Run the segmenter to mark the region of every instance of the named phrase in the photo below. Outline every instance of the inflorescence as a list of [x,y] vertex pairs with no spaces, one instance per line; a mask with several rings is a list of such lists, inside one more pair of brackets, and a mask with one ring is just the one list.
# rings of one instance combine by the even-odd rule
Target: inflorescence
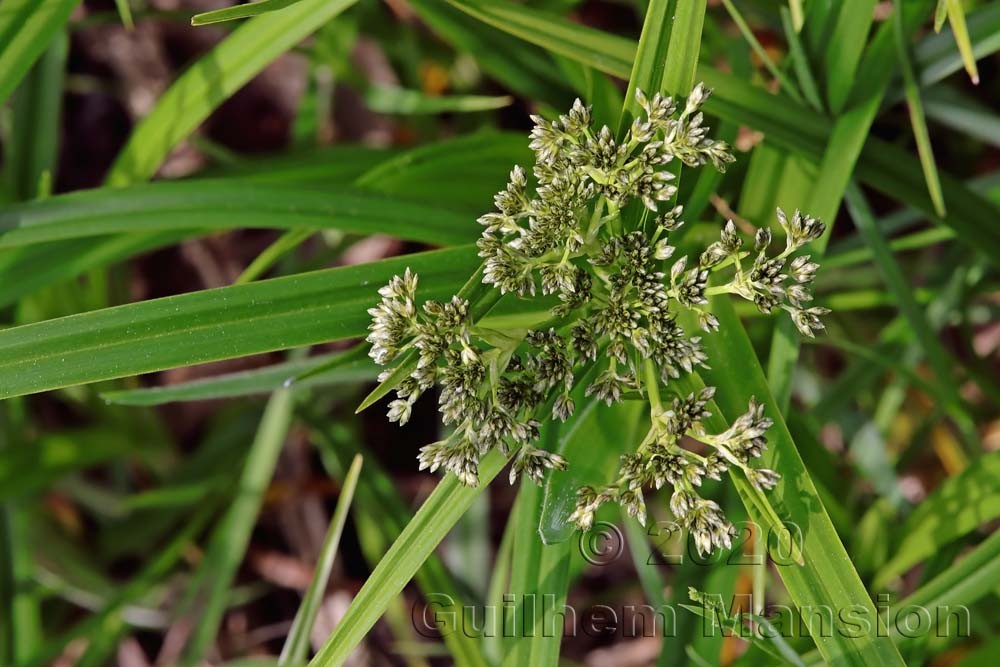
[[[470,314],[473,304],[461,297],[417,304],[417,276],[408,270],[380,290],[381,303],[371,310],[370,355],[380,366],[400,361],[380,377],[382,381],[402,375],[388,413],[390,421],[406,423],[417,398],[436,385],[444,423],[453,426],[449,436],[420,450],[420,468],[451,470],[466,485],[477,485],[479,460],[494,448],[513,458],[511,484],[522,473],[539,483],[547,469],[565,469],[564,458],[537,445],[543,419],[568,420],[582,394],[610,405],[626,398],[645,398],[650,406],[650,429],[633,453],[623,456],[617,478],[608,486],[581,488],[572,522],[586,530],[603,502],[617,502],[641,522],[645,522],[644,488],[672,485],[671,510],[702,552],[729,546],[735,531],[717,504],[697,494],[703,478],[718,479],[728,470],[739,469],[757,489],[772,489],[779,477],[774,471],[750,466],[766,447],[765,433],[772,424],[757,401],[723,433],[711,435],[702,428],[714,388],[660,402],[660,390],[708,361],[699,337],[683,330],[677,313],[690,310],[704,331],[718,330],[719,322],[709,308],[709,296],[729,293],[751,301],[762,311],[786,310],[804,336],[822,328],[823,308],[810,306],[810,286],[818,266],[806,255],[792,255],[824,232],[823,223],[797,212],[790,218],[778,210],[785,248],[773,255],[771,231],[762,228],[746,240],[731,220],[725,224],[718,239],[695,257],[679,256],[670,238],[682,225],[683,207],[670,205],[677,192],[669,165],[676,159],[690,168],[710,164],[721,171],[733,160],[728,144],[709,138],[699,109],[710,93],[700,84],[679,111],[672,97],[635,95],[642,112],[619,140],[607,126],[593,130],[590,109],[577,100],[570,112],[554,122],[535,116],[530,147],[535,151],[534,188],[522,168],[514,167],[507,187],[495,196],[496,210],[479,218],[485,229],[477,245],[484,262],[483,282],[522,298],[553,294],[559,301],[531,330],[484,328]],[[685,437],[702,442],[701,454],[682,446]]]

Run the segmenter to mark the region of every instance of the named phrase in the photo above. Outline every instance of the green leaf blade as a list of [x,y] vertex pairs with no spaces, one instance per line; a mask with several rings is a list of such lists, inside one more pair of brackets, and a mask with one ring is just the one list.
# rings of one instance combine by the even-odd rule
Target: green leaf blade
[[239,491],[213,533],[211,542],[191,588],[202,601],[195,628],[186,645],[180,664],[189,667],[199,664],[214,640],[225,611],[227,594],[245,553],[266,491],[292,421],[294,401],[291,391],[282,389],[273,393],[263,413],[258,430],[247,456],[239,481]]
[[449,474],[441,481],[397,539],[355,597],[347,612],[325,644],[310,662],[310,667],[331,667],[341,665],[382,614],[392,599],[397,595],[475,499],[504,466],[506,459],[496,451],[491,451],[479,464],[479,487],[463,487],[454,475]]
[[874,581],[875,588],[881,588],[892,578],[904,572],[952,541],[1000,515],[1000,452],[992,452],[975,461],[960,474],[947,480],[908,517],[902,528],[902,537],[893,557],[877,574]]
[[105,188],[72,193],[10,207],[0,211],[0,247],[14,247],[39,243],[128,232],[153,233],[253,228],[286,229],[335,229],[358,234],[384,233],[406,239],[444,245],[467,243],[475,240],[479,228],[466,215],[442,208],[403,200],[354,188],[307,189],[281,185],[205,180],[155,183],[121,188]]
[[47,0],[43,2],[36,0],[6,0],[0,15],[0,106],[4,103],[48,46],[54,35],[66,22],[80,0]]
[[146,180],[153,176],[168,153],[201,124],[218,105],[238,90],[269,63],[327,22],[354,4],[358,0],[301,0],[284,11],[254,18],[239,27],[207,55],[190,67],[159,99],[154,109],[138,126],[110,169],[106,183],[115,186],[122,186]]
[[449,95],[445,96],[431,96],[418,91],[392,86],[373,85],[368,88],[365,95],[365,102],[370,109],[381,113],[414,115],[453,112],[480,112],[500,109],[509,106],[514,100],[509,96]]
[[[288,385],[296,390],[313,387],[347,385],[374,380],[378,371],[369,359],[358,356],[352,351],[320,355],[306,359],[288,361],[258,369],[220,375],[172,385],[106,392],[100,396],[110,404],[129,406],[154,406],[172,403],[242,397],[268,393]],[[301,380],[296,379],[306,374],[311,374],[308,378]]]
[[310,646],[310,639],[314,623],[317,618],[333,565],[361,471],[363,460],[362,455],[356,454],[342,484],[339,496],[315,570],[313,577],[295,617],[279,658],[279,667],[297,665],[304,661]]
[[365,334],[370,320],[366,310],[376,302],[375,289],[409,266],[426,278],[427,298],[448,298],[480,264],[473,248],[467,247],[431,252],[367,264],[326,270],[142,302],[0,331],[0,394],[7,397],[204,362],[361,336]]
[[[719,421],[718,414],[706,425],[714,430],[746,411],[748,401],[752,395],[764,404],[766,413],[775,422],[768,434],[769,447],[761,458],[761,464],[777,471],[782,478],[777,487],[764,497],[782,523],[800,527],[802,534],[802,565],[787,561],[777,562],[776,566],[791,597],[799,607],[824,605],[834,610],[856,609],[869,620],[869,631],[853,637],[844,632],[816,633],[813,638],[825,660],[831,664],[854,665],[903,665],[902,659],[886,631],[830,519],[803,463],[747,336],[728,298],[712,297],[712,309],[721,322],[719,331],[702,337],[708,357],[717,361],[711,368],[698,371],[706,383],[717,387],[716,400],[726,420]],[[780,529],[754,499],[757,493],[744,478],[733,476],[734,481],[752,519],[763,526]]]
[[252,17],[286,8],[301,0],[260,0],[253,2],[194,15],[191,20],[191,26],[199,26]]

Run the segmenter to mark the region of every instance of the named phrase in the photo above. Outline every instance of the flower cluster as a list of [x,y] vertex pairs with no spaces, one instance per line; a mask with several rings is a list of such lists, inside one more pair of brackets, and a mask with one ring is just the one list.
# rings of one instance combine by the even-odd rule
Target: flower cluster
[[754,260],[746,270],[741,261],[752,253],[741,251],[742,243],[732,222],[728,222],[722,232],[721,240],[713,244],[701,255],[700,266],[711,269],[731,259],[736,274],[725,289],[755,303],[762,312],[770,312],[777,307],[787,310],[801,333],[811,337],[814,331],[824,329],[819,317],[827,313],[829,309],[808,305],[812,298],[810,287],[818,267],[807,255],[800,255],[788,262],[788,258],[805,244],[821,236],[825,226],[815,219],[796,211],[790,221],[782,210],[778,209],[777,216],[786,236],[785,249],[773,258],[766,254],[771,241],[771,232],[766,229],[757,230],[754,239]]
[[[530,178],[519,166],[512,169],[508,185],[494,197],[496,210],[479,218],[484,230],[479,243],[484,283],[521,298],[552,294],[557,300],[549,312],[524,328],[488,329],[470,314],[476,304],[459,295],[446,302],[416,303],[417,277],[408,270],[379,291],[383,301],[371,310],[371,357],[380,364],[397,363],[380,378],[398,392],[388,411],[390,420],[405,423],[418,396],[438,386],[440,411],[451,435],[420,450],[421,467],[453,471],[465,484],[476,485],[479,460],[493,448],[514,457],[510,481],[522,473],[538,482],[547,469],[562,469],[567,462],[536,444],[545,419],[568,420],[580,399],[598,400],[610,405],[628,396],[649,399],[651,428],[634,453],[624,457],[615,483],[581,490],[573,521],[586,528],[602,502],[618,502],[641,521],[645,518],[643,488],[672,485],[671,510],[690,529],[701,551],[729,545],[734,530],[717,505],[695,493],[704,477],[719,479],[723,471],[740,469],[758,489],[772,488],[778,479],[776,473],[749,465],[763,450],[769,421],[756,401],[724,434],[708,435],[701,426],[713,389],[660,403],[660,390],[708,361],[699,336],[685,330],[678,317],[685,311],[707,332],[719,328],[708,297],[729,293],[751,301],[762,311],[786,310],[804,335],[819,329],[825,309],[811,306],[810,286],[818,266],[795,252],[824,232],[821,222],[797,212],[790,218],[778,210],[786,245],[779,254],[769,254],[772,233],[762,228],[745,240],[731,221],[722,228],[720,238],[694,257],[679,253],[673,238],[683,223],[670,164],[675,160],[692,167],[710,164],[721,171],[733,159],[726,144],[709,138],[699,109],[710,93],[699,85],[680,109],[670,97],[635,95],[642,112],[619,138],[608,128],[592,129],[591,111],[578,100],[567,114],[552,122],[536,117],[530,144],[537,158]],[[701,455],[680,446],[684,437],[699,439],[710,453]]]
[[[708,387],[695,394],[674,397],[668,408],[654,406],[651,412],[651,428],[634,453],[623,456],[618,477],[612,484],[598,488],[588,486],[580,490],[577,506],[570,519],[583,530],[591,528],[597,509],[605,502],[616,501],[641,523],[645,525],[646,513],[642,489],[648,487],[659,489],[668,484],[673,488],[669,505],[679,524],[689,531],[700,553],[710,552],[717,548],[730,548],[735,529],[715,502],[698,496],[697,489],[705,478],[720,480],[722,474],[734,467],[742,471],[756,488],[766,490],[773,488],[779,478],[773,470],[751,467],[752,460],[760,456],[766,446],[764,435],[773,422],[763,415],[763,406],[751,399],[748,411],[740,417],[723,433],[714,436],[705,432],[700,422],[712,414],[706,409],[716,389]],[[708,454],[700,454],[681,446],[685,435],[698,440],[707,447]]]
[[[373,317],[368,340],[372,345],[370,355],[378,364],[390,364],[402,353],[409,353],[415,361],[411,370],[395,386],[397,398],[389,404],[388,418],[403,425],[409,420],[414,402],[426,391],[439,385],[439,406],[445,424],[457,426],[448,438],[421,448],[420,467],[435,470],[442,467],[456,474],[463,483],[472,486],[477,484],[479,458],[495,447],[509,456],[511,444],[519,446],[511,477],[512,484],[520,472],[539,482],[545,469],[566,467],[563,458],[531,445],[538,437],[540,424],[533,416],[549,390],[558,383],[572,384],[572,369],[562,346],[553,345],[554,333],[530,332],[522,337],[478,330],[469,319],[469,301],[455,295],[449,302],[427,301],[418,309],[414,303],[418,277],[407,269],[402,277],[396,276],[379,292],[383,300],[368,312]],[[378,377],[381,382],[389,381],[395,371],[387,370]],[[519,355],[514,352],[525,345],[532,353]]]

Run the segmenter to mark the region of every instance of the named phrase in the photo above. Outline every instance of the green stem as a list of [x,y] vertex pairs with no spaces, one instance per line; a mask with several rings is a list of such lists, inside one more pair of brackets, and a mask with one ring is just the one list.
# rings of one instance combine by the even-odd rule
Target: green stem
[[707,287],[705,291],[706,296],[712,296],[724,294],[736,294],[737,292],[734,284],[728,284],[724,285]]
[[606,200],[604,197],[600,197],[596,205],[585,236],[586,243],[592,241],[595,237],[600,228],[601,218],[604,208]]
[[644,361],[644,371],[647,395],[655,416],[663,412],[660,397],[657,372],[653,363],[649,358]]

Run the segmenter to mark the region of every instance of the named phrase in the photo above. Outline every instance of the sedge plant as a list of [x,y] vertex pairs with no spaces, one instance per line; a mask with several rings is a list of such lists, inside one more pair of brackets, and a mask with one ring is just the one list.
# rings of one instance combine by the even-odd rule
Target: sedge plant
[[[811,305],[810,287],[819,266],[797,250],[824,233],[823,223],[799,212],[790,217],[777,210],[785,247],[771,253],[772,233],[763,227],[746,239],[729,220],[718,238],[695,256],[677,255],[670,236],[684,224],[682,207],[673,203],[676,193],[671,163],[722,170],[734,159],[726,142],[709,138],[700,108],[711,92],[700,84],[685,101],[635,91],[642,111],[620,139],[606,126],[594,129],[591,109],[577,99],[570,111],[553,122],[535,115],[530,145],[535,155],[532,186],[524,169],[514,166],[507,186],[494,197],[495,210],[478,218],[484,230],[477,246],[484,263],[481,282],[520,299],[555,299],[546,319],[530,329],[486,328],[473,316],[469,299],[457,294],[447,301],[419,300],[417,274],[407,269],[379,290],[381,301],[370,310],[370,357],[387,368],[379,379],[393,386],[397,397],[389,405],[388,420],[405,425],[419,396],[437,387],[440,414],[451,433],[419,451],[420,468],[453,472],[465,485],[477,486],[480,459],[494,449],[513,459],[509,477],[512,484],[522,475],[539,484],[548,470],[565,470],[567,460],[537,444],[543,420],[567,420],[576,410],[571,391],[586,377],[585,393],[611,406],[629,396],[643,398],[648,405],[651,427],[632,452],[623,456],[617,473],[606,485],[581,487],[571,522],[588,530],[600,505],[615,501],[642,524],[647,520],[643,488],[671,485],[670,509],[693,538],[700,553],[731,547],[736,530],[717,503],[698,494],[703,478],[720,479],[727,470],[744,476],[758,490],[772,489],[780,477],[775,471],[753,465],[766,446],[766,433],[773,423],[760,403],[751,398],[746,411],[724,432],[709,433],[702,424],[715,387],[685,394],[671,387],[676,379],[710,363],[696,331],[686,331],[677,318],[681,308],[694,312],[701,328],[711,332],[721,326],[709,306],[708,296],[728,293],[750,301],[762,312],[786,311],[803,335],[812,336],[828,309]],[[685,437],[701,443],[698,451],[685,445]],[[624,214],[632,208],[642,210],[638,217]],[[393,366],[402,356],[417,360]]]

